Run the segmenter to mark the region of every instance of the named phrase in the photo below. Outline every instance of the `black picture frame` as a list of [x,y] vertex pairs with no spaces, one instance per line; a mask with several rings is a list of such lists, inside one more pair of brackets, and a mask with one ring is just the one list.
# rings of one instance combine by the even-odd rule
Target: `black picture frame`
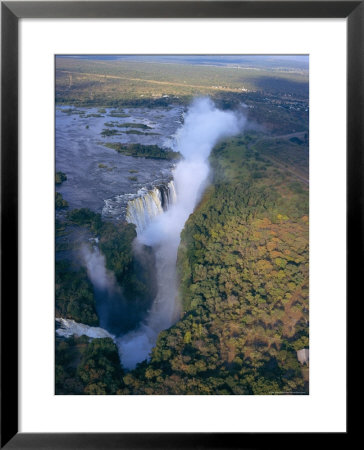
[[[256,1],[115,1],[25,2],[17,1],[1,2],[1,321],[1,448],[12,449],[140,449],[148,448],[159,449],[246,448],[271,447],[274,437],[283,448],[293,439],[297,442],[297,436],[292,434],[250,433],[82,433],[18,433],[18,304],[17,300],[18,280],[18,54],[18,20],[24,18],[231,18],[347,18],[347,181],[347,303],[359,289],[363,266],[358,257],[363,253],[363,183],[364,113],[364,1]],[[303,433],[297,445],[307,444],[312,437],[311,433]],[[321,439],[327,443],[327,435],[319,433],[314,436],[317,445]],[[335,437],[336,442],[348,438],[349,427],[347,433],[338,433]]]

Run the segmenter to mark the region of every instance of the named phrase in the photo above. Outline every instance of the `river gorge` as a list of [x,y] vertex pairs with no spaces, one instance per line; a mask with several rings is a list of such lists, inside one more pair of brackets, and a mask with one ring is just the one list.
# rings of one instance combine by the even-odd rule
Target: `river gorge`
[[[107,109],[98,110],[70,109],[58,108],[56,112],[56,169],[67,174],[67,181],[57,189],[72,208],[86,208],[102,214],[103,220],[128,222],[135,225],[137,236],[133,244],[134,254],[142,260],[146,257],[145,248],[151,249],[153,257],[156,283],[155,297],[138,326],[126,332],[127,327],[118,327],[118,323],[127,322],[128,318],[119,316],[121,310],[125,316],[126,308],[120,309],[123,301],[123,289],[116,281],[113,273],[105,267],[105,259],[98,246],[98,237],[79,234],[76,239],[84,241],[77,251],[77,256],[65,253],[60,257],[77,258],[86,269],[95,291],[100,327],[91,327],[63,318],[57,318],[57,331],[58,336],[83,335],[93,338],[109,336],[118,346],[121,361],[124,368],[133,369],[138,363],[147,359],[161,331],[173,325],[180,318],[181,308],[178,299],[176,264],[181,232],[188,217],[192,213],[208,183],[210,169],[208,159],[211,150],[220,138],[237,134],[244,126],[244,119],[231,112],[219,111],[209,99],[203,98],[195,101],[185,113],[179,106],[162,109],[126,109],[117,113]],[[126,143],[155,144],[165,148],[169,147],[180,153],[181,159],[175,162],[121,155],[103,144],[122,140]],[[102,129],[110,123],[110,115],[113,119],[112,126],[129,132],[106,133],[101,137]],[[146,129],[152,132],[130,133],[133,127],[137,130]],[[63,212],[57,212],[58,219],[62,220]],[[114,324],[110,325],[110,314]]]

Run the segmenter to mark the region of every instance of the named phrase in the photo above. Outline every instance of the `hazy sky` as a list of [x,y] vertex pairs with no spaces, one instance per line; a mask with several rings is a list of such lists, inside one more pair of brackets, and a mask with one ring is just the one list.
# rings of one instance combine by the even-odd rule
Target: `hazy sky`
[[304,69],[308,69],[309,55],[61,55],[67,57],[98,60],[121,60],[170,63],[192,64],[205,65],[218,65],[222,66],[231,65],[239,65],[247,67],[251,66],[270,67],[292,67]]

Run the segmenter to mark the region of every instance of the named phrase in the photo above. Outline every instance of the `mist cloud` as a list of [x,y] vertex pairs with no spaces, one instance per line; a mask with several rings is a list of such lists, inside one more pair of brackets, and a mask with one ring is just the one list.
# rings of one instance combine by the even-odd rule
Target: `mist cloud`
[[196,206],[206,186],[209,173],[209,167],[208,158],[213,147],[221,138],[234,135],[241,131],[245,123],[245,118],[230,111],[224,111],[217,109],[212,101],[207,98],[194,100],[188,111],[183,125],[178,132],[176,140],[177,144],[175,149],[182,153],[183,159],[177,165],[174,171],[174,178],[178,200],[165,212],[154,218],[147,228],[138,237],[139,242],[154,247],[156,257],[158,292],[153,306],[145,323],[137,330],[127,334],[118,341],[121,357],[124,367],[129,368],[134,368],[136,364],[147,358],[156,341],[159,332],[171,326],[178,319],[179,307],[176,303],[177,291],[176,268],[177,253],[180,240],[180,234],[186,221]]

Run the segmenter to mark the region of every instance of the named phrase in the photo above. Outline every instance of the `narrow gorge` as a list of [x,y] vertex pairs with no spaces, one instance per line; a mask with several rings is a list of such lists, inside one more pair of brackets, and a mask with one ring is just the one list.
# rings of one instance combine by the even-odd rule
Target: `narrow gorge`
[[156,189],[141,198],[134,200],[128,209],[127,220],[135,223],[138,232],[137,241],[142,244],[152,247],[155,253],[157,277],[157,294],[147,318],[137,330],[131,332],[117,340],[123,367],[133,369],[137,363],[147,359],[150,352],[156,342],[159,333],[173,325],[178,319],[180,315],[180,306],[178,300],[176,265],[178,248],[180,241],[180,234],[187,219],[194,209],[208,182],[209,168],[208,157],[213,147],[220,138],[238,133],[242,129],[243,122],[233,112],[225,112],[218,110],[210,100],[203,98],[195,101],[187,112],[184,124],[177,134],[177,149],[182,156],[182,160],[177,164],[173,172],[174,182],[169,183],[167,193]]
[[[143,188],[127,202],[125,217],[125,221],[135,225],[137,236],[133,244],[134,257],[143,258],[142,252],[151,247],[155,260],[156,292],[155,298],[150,302],[151,306],[137,328],[125,333],[116,332],[115,321],[127,321],[127,317],[121,316],[127,312],[127,308],[120,308],[124,301],[123,288],[116,281],[113,273],[106,268],[104,256],[99,247],[96,239],[92,246],[82,246],[82,259],[90,279],[94,287],[101,329],[111,336],[118,346],[122,366],[129,370],[135,368],[136,364],[147,359],[161,331],[170,328],[179,318],[181,313],[178,298],[178,283],[176,271],[176,264],[181,232],[188,217],[192,214],[208,183],[210,168],[208,160],[212,148],[221,138],[234,135],[242,131],[245,122],[245,118],[232,112],[219,110],[209,98],[201,98],[194,101],[186,113],[183,126],[178,129],[176,135],[176,150],[183,156],[173,169],[170,181],[156,185],[150,189]],[[82,333],[92,338],[100,332],[70,321],[62,320],[56,333],[70,335],[73,329],[77,335],[82,328]]]

